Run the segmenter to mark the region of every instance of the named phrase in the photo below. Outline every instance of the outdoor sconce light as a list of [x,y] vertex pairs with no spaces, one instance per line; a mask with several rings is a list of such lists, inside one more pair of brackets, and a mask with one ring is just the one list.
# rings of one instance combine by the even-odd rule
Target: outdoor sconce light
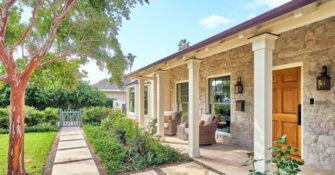
[[235,86],[235,94],[242,94],[243,92],[243,85],[241,79],[241,77],[239,77],[238,81]]
[[318,77],[317,78],[317,90],[330,90],[330,78],[327,74],[327,66],[323,66],[322,69],[321,75]]

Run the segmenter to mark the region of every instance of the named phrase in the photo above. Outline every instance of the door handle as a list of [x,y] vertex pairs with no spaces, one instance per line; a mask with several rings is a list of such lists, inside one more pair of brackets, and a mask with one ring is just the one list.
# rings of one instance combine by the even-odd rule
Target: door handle
[[301,125],[301,104],[299,104],[298,107],[298,125]]

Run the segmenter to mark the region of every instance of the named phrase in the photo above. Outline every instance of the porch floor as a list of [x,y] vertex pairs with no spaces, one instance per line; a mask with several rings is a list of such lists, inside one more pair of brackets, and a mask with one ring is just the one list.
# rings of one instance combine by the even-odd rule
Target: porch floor
[[[203,164],[219,171],[228,175],[232,174],[249,175],[248,171],[252,167],[245,167],[241,166],[247,159],[247,153],[252,151],[252,150],[234,145],[230,145],[219,143],[213,145],[207,146],[200,146],[200,157],[195,159],[197,161]],[[166,136],[163,144],[179,149],[184,153],[187,153],[188,141],[181,140],[176,137],[168,137]],[[333,172],[313,168],[305,166],[302,166],[302,171],[299,175],[330,175],[335,173]]]

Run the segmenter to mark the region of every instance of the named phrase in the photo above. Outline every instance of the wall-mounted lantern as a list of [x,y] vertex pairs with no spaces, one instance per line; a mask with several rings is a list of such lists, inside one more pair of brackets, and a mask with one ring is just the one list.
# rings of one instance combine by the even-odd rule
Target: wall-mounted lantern
[[328,75],[327,70],[327,66],[323,66],[322,69],[321,75],[318,77],[317,78],[317,90],[330,90],[330,77]]
[[240,78],[239,76],[238,81],[235,86],[235,94],[242,94],[243,92],[243,85],[241,80],[241,76]]

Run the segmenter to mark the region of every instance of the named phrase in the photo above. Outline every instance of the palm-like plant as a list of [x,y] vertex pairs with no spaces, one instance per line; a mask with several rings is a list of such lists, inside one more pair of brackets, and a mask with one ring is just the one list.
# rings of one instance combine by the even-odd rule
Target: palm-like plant
[[127,58],[130,70],[130,73],[132,71],[132,67],[135,59],[136,57],[136,56],[130,53],[129,52],[127,56],[124,56]]
[[187,39],[181,39],[178,44],[179,50],[180,51],[185,49],[189,47],[190,46],[190,42],[187,41]]

